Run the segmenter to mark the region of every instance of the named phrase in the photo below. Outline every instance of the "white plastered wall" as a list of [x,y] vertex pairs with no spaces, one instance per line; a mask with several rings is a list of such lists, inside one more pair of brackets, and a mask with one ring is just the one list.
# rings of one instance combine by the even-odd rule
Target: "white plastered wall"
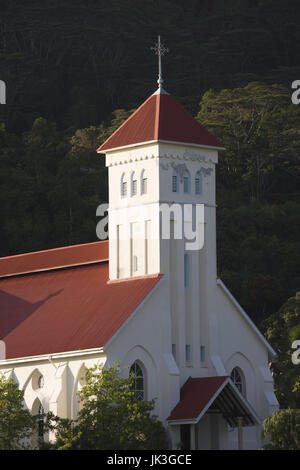
[[[35,412],[37,400],[41,403],[45,412],[51,411],[55,414],[63,418],[75,418],[78,411],[78,400],[77,391],[81,388],[80,380],[82,371],[97,364],[102,365],[105,363],[106,357],[103,353],[98,353],[85,355],[84,351],[82,351],[82,356],[70,357],[65,356],[63,359],[47,358],[35,358],[31,361],[25,358],[24,362],[20,359],[15,362],[8,360],[6,365],[2,360],[0,364],[0,374],[2,374],[7,378],[11,377],[15,380],[20,389],[24,391],[24,399],[25,405],[31,412]],[[43,375],[44,383],[42,388],[37,388],[37,377]]]

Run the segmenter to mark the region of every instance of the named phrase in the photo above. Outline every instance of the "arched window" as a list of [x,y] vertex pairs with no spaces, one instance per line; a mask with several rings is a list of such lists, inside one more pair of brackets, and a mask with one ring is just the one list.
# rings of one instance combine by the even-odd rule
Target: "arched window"
[[245,388],[245,381],[243,372],[237,367],[236,367],[232,370],[231,375],[231,379],[236,387],[237,387],[241,394],[245,396],[246,391]]
[[32,377],[32,386],[33,390],[38,391],[38,390],[43,388],[44,386],[44,378],[40,371],[37,369],[33,372]]
[[146,194],[147,192],[147,179],[145,170],[142,170],[141,175],[141,195]]
[[196,175],[195,176],[195,194],[200,195],[202,194],[202,175],[201,171],[197,171]]
[[132,172],[131,177],[131,196],[135,196],[137,193],[137,181],[135,172]]
[[136,361],[135,361],[131,367],[130,370],[130,374],[134,374],[134,381],[133,392],[134,390],[136,400],[144,400],[145,398],[145,378],[143,370],[140,364]]
[[188,170],[185,170],[183,174],[183,185],[184,193],[190,193],[190,174]]
[[43,388],[44,384],[44,379],[43,375],[40,375],[38,378],[37,385],[38,383],[38,388],[41,389],[39,388]]
[[172,192],[175,193],[179,192],[178,177],[178,176],[175,170],[173,171],[172,182]]
[[127,195],[127,183],[125,175],[125,173],[123,173],[121,179],[121,197],[126,197]]
[[33,404],[32,409],[32,414],[36,417],[37,421],[37,427],[36,431],[33,435],[32,437],[33,439],[32,443],[34,448],[41,448],[42,445],[45,439],[45,427],[44,423],[45,417],[45,412],[41,402],[37,397]]

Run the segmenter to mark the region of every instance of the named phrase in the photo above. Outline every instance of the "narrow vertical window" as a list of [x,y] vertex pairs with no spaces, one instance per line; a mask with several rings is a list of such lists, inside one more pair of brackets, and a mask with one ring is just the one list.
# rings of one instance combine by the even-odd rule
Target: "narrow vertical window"
[[206,355],[205,346],[201,345],[200,348],[200,360],[201,362],[205,362],[206,360]]
[[131,196],[135,196],[137,193],[137,182],[135,172],[133,172],[131,176]]
[[176,344],[172,344],[172,354],[175,361],[176,361]]
[[133,271],[136,272],[138,271],[138,260],[137,256],[133,256]]
[[183,177],[183,183],[184,193],[190,193],[190,174],[188,170],[185,170]]
[[188,254],[185,254],[184,257],[184,286],[185,288],[189,288],[190,286],[190,259]]
[[185,356],[186,362],[190,362],[191,360],[191,348],[189,344],[187,344],[185,348]]
[[178,191],[178,178],[177,174],[173,173],[172,180],[172,191],[173,193],[177,193]]
[[199,195],[202,194],[202,175],[201,171],[199,171],[196,173],[195,180],[195,194]]
[[147,179],[146,174],[144,169],[141,174],[141,195],[143,195],[147,193]]
[[127,195],[127,183],[125,179],[125,174],[124,172],[121,178],[121,197],[126,197]]

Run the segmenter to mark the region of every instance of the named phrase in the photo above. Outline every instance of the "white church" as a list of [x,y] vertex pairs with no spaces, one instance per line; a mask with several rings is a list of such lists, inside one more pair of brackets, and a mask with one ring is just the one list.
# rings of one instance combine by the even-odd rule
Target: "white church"
[[[34,413],[51,411],[63,418],[76,418],[80,406],[77,393],[84,383],[85,369],[97,364],[109,367],[118,361],[123,374],[134,373],[138,399],[156,399],[155,413],[167,428],[171,449],[259,449],[262,444],[262,421],[279,408],[268,363],[274,360],[276,353],[217,275],[216,264],[216,218],[215,177],[219,151],[225,150],[222,143],[201,126],[179,103],[162,88],[162,80],[159,74],[159,88],[96,151],[105,155],[109,179],[109,240],[0,258],[0,374],[13,378],[24,392],[25,406]],[[193,216],[198,213],[202,216],[200,221]]]

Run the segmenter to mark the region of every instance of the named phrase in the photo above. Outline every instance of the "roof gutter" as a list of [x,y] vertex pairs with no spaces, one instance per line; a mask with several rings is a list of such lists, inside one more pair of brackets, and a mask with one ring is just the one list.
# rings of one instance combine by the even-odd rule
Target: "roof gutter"
[[16,358],[1,360],[0,362],[0,366],[7,366],[13,364],[18,364],[35,362],[44,361],[48,361],[52,363],[53,360],[58,359],[70,358],[89,355],[96,355],[105,353],[103,347],[99,348],[95,348],[64,352],[52,354],[41,355]]

